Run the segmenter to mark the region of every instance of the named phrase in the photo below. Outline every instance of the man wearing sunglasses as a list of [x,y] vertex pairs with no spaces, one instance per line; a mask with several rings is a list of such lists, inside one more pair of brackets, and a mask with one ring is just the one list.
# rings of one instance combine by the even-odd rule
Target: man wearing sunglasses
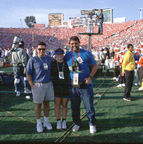
[[[27,78],[32,90],[33,97],[33,101],[35,104],[35,113],[37,121],[37,132],[43,132],[43,126],[48,130],[52,130],[52,126],[50,122],[48,117],[49,115],[49,102],[50,100],[54,100],[54,96],[53,85],[51,81],[51,57],[45,55],[46,48],[46,44],[43,42],[39,42],[37,49],[37,56],[33,57],[32,56],[28,62],[26,69]],[[40,118],[41,112],[41,106],[43,102],[44,120],[44,124],[42,127],[42,123]]]

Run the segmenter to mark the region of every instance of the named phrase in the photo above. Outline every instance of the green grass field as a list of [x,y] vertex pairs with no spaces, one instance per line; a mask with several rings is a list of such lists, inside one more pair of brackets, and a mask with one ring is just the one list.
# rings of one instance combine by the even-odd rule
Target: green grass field
[[[54,129],[49,132],[45,131],[42,133],[36,133],[36,124],[34,112],[34,105],[32,100],[26,100],[24,95],[19,96],[21,97],[16,97],[13,92],[14,90],[13,85],[4,85],[0,84],[0,142],[61,142],[66,142],[64,143],[73,142],[82,142],[91,143],[95,142],[114,143],[136,143],[143,142],[143,92],[137,91],[138,87],[134,86],[131,93],[134,100],[130,102],[126,102],[122,100],[124,92],[124,88],[116,88],[117,83],[112,81],[110,77],[105,79],[101,77],[94,79],[95,106],[97,122],[97,132],[94,136],[89,133],[88,121],[86,117],[82,119],[82,124],[80,130],[76,133],[70,132],[70,130],[68,134],[65,134],[65,131],[56,131],[56,120],[54,112],[54,104],[52,101],[50,104],[51,109],[50,114],[50,120],[52,124]],[[68,107],[68,115],[67,122],[69,128],[72,124],[70,105],[70,101]],[[81,115],[85,113],[82,103],[81,108]],[[43,120],[43,112],[42,114],[42,122]]]

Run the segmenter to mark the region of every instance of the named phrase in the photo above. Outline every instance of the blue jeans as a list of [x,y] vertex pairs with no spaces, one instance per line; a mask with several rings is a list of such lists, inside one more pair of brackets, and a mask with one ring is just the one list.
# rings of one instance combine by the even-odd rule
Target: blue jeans
[[103,33],[103,23],[100,23],[99,26],[98,33]]
[[73,87],[71,91],[71,101],[72,117],[73,121],[76,125],[80,125],[81,122],[80,117],[80,107],[81,99],[82,99],[84,106],[86,110],[86,114],[88,118],[89,122],[89,125],[95,125],[96,120],[95,115],[95,113],[93,101],[94,100],[93,97],[93,89],[92,85],[86,85],[86,88],[77,88]]
[[19,91],[20,93],[20,80],[22,80],[24,87],[24,89],[28,89],[28,81],[26,77],[23,73],[19,74],[18,70],[20,69],[17,67],[13,67],[14,77],[15,80],[14,81],[15,92]]

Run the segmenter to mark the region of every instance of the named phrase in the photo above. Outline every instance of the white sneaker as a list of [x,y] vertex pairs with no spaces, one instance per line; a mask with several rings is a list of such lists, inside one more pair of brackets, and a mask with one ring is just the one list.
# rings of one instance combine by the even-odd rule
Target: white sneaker
[[120,78],[116,78],[116,81],[120,80],[118,79]]
[[36,128],[37,126],[37,132],[43,132],[43,128],[42,123],[37,123]]
[[96,133],[96,126],[94,126],[90,125],[89,128],[90,126],[90,133],[92,134]]
[[111,78],[114,80],[116,80],[116,77]]
[[60,130],[62,126],[61,125],[61,121],[59,119],[57,122],[57,129]]
[[24,94],[31,94],[31,91],[29,89],[25,89],[24,92]]
[[80,126],[75,124],[72,129],[73,132],[77,132],[79,130]]
[[63,120],[62,123],[62,129],[67,129],[66,120]]
[[131,98],[123,98],[124,101],[131,101]]
[[122,84],[118,84],[120,85],[115,86],[119,88],[120,87],[122,87]]
[[139,84],[135,83],[133,84],[136,86]]
[[142,91],[143,91],[143,87],[141,87],[137,90]]
[[20,91],[17,91],[16,94],[16,96],[20,96]]
[[52,126],[50,122],[48,121],[44,121],[44,122],[43,126],[48,130],[52,130]]
[[125,87],[125,84],[123,82],[122,87]]

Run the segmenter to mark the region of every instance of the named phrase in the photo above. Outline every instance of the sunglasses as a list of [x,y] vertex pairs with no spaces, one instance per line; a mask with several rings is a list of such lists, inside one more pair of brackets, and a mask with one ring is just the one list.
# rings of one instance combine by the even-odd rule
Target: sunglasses
[[45,51],[44,47],[43,49],[40,48],[37,50],[41,51],[41,50]]

